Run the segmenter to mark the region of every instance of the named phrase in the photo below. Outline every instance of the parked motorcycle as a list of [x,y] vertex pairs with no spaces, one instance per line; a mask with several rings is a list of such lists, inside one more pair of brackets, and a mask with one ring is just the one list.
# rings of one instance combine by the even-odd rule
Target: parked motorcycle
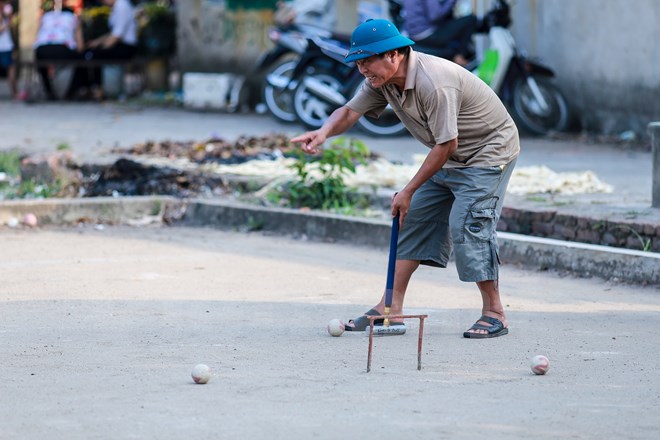
[[481,78],[495,91],[509,109],[513,117],[522,129],[532,134],[542,135],[552,131],[563,131],[567,129],[570,121],[569,108],[566,98],[553,80],[554,72],[548,67],[535,60],[530,59],[517,45],[509,29],[511,23],[509,6],[506,0],[496,0],[493,8],[484,18],[482,27],[488,34],[490,44],[484,53],[483,60],[472,71]]
[[[527,57],[518,47],[509,29],[511,23],[510,6],[506,0],[495,0],[491,9],[480,21],[477,32],[488,35],[489,44],[480,60],[472,59],[466,67],[481,78],[493,89],[508,108],[513,118],[521,129],[532,134],[544,135],[551,131],[562,131],[568,128],[570,118],[567,100],[552,79],[555,73],[548,67]],[[395,23],[402,24],[404,11],[401,0],[389,0],[391,13]],[[446,48],[435,48],[415,44],[414,50],[447,58]]]
[[311,35],[324,34],[331,35],[328,31],[311,26],[299,25],[288,25],[290,26],[273,27],[268,30],[268,37],[275,44],[271,50],[263,54],[257,62],[257,71],[264,75],[261,91],[262,100],[268,111],[277,119],[283,122],[296,122],[297,118],[293,110],[292,97],[297,81],[291,81],[291,75],[300,58],[307,46],[307,42]]
[[[551,69],[528,57],[518,48],[509,28],[511,23],[510,8],[506,0],[496,0],[491,10],[481,19],[478,32],[489,34],[489,45],[481,60],[473,59],[466,67],[486,82],[498,95],[507,107],[520,128],[529,133],[542,135],[552,131],[564,131],[569,125],[569,107],[566,99],[552,79],[554,73]],[[348,49],[348,41],[312,36],[291,77],[296,84],[293,99],[293,109],[299,120],[309,128],[319,128],[333,110],[346,103],[354,94],[364,80],[352,64],[344,63],[344,55]],[[358,122],[359,127],[368,133],[378,136],[403,134],[406,129],[389,107],[380,118],[363,117]],[[414,50],[439,56],[446,54],[446,48],[437,48],[415,45]]]
[[[293,109],[299,120],[309,129],[318,129],[334,110],[346,104],[364,82],[364,78],[355,67],[354,63],[345,63],[345,55],[349,47],[350,41],[349,37],[342,38],[336,35],[332,38],[324,38],[317,35],[308,40],[307,49],[300,59],[291,76],[292,80],[297,81],[293,96]],[[388,106],[378,118],[363,116],[358,120],[357,125],[363,131],[373,136],[395,136],[403,134],[407,131],[392,109]]]

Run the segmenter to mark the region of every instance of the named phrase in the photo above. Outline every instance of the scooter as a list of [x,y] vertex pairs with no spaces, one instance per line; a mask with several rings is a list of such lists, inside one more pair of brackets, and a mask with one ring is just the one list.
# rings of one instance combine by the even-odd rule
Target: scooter
[[[490,43],[482,59],[475,58],[465,67],[481,78],[493,89],[508,108],[519,127],[532,134],[542,135],[552,131],[564,131],[569,125],[569,107],[566,99],[552,79],[554,74],[551,69],[529,58],[519,50],[509,29],[511,22],[509,4],[504,0],[496,0],[493,7],[481,20],[478,32],[488,34]],[[308,41],[307,47],[291,77],[297,82],[293,100],[294,113],[309,128],[318,128],[333,110],[346,103],[354,94],[363,81],[358,71],[350,64],[344,63],[343,57],[348,48],[347,42],[313,36]],[[405,128],[389,107],[379,118],[362,117],[357,123],[364,131],[377,136],[404,134]],[[446,49],[414,45],[416,51],[442,56]]]
[[329,31],[311,26],[299,25],[291,25],[279,27],[273,27],[268,30],[268,37],[275,44],[270,51],[264,53],[257,62],[256,72],[265,76],[261,88],[261,96],[266,109],[278,120],[289,123],[297,121],[297,117],[293,111],[292,96],[298,81],[291,81],[291,75],[301,56],[306,51],[308,39],[311,35],[330,35]]
[[519,127],[532,134],[543,135],[553,131],[563,131],[567,129],[570,121],[569,105],[564,95],[553,81],[554,73],[549,67],[527,57],[518,47],[509,29],[510,23],[510,8],[506,0],[496,0],[493,9],[483,18],[482,30],[488,32],[489,46],[484,52],[483,59],[470,69],[490,86],[507,106]]
[[[355,67],[354,63],[345,63],[345,55],[349,48],[350,38],[325,38],[316,34],[308,40],[307,49],[300,59],[291,76],[292,80],[297,82],[293,95],[293,110],[299,120],[309,129],[318,129],[334,110],[346,104],[362,85],[364,78]],[[389,105],[378,118],[363,116],[358,120],[357,125],[361,130],[373,136],[396,136],[408,132]]]
[[[491,9],[480,21],[477,30],[478,34],[487,34],[489,43],[481,59],[473,58],[465,67],[486,82],[498,95],[507,107],[519,127],[532,134],[542,135],[552,131],[563,131],[567,129],[570,121],[569,107],[566,99],[558,87],[552,80],[554,73],[549,67],[527,57],[518,47],[509,29],[511,23],[510,6],[506,0],[495,0]],[[391,13],[395,23],[402,24],[404,11],[400,0],[389,0]],[[416,44],[413,48],[417,51],[448,58],[445,48],[436,48]]]

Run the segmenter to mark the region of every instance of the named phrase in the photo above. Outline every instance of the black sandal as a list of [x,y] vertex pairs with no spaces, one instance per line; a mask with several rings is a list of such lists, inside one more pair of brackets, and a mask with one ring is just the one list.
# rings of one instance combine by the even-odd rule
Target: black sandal
[[[491,338],[502,336],[508,334],[508,328],[504,327],[504,325],[499,319],[483,315],[480,317],[474,325],[467,331],[462,334],[466,338],[478,339]],[[484,330],[488,333],[478,333],[470,332],[470,330]],[[479,321],[488,322],[490,326],[479,324]]]
[[[361,316],[355,319],[348,320],[348,323],[354,325],[352,327],[348,325],[345,326],[345,331],[352,331],[354,332],[363,331],[370,326],[370,320],[366,316],[378,316],[382,314],[374,309],[371,309]],[[375,325],[382,323],[382,319],[375,320]]]

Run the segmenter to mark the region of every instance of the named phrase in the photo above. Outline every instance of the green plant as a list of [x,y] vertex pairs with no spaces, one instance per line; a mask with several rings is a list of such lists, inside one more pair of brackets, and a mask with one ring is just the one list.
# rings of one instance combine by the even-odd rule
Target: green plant
[[16,193],[16,198],[49,198],[57,196],[61,190],[61,183],[57,182],[52,184],[37,182],[33,180],[21,181]]
[[254,217],[250,216],[249,216],[247,221],[246,228],[248,232],[254,232],[262,230],[265,226],[265,221],[260,219],[255,219]]
[[633,228],[629,226],[623,225],[618,225],[613,229],[620,229],[628,231],[632,233],[639,241],[642,247],[642,251],[647,252],[651,250],[652,242],[651,238],[646,239],[637,231]]
[[107,6],[97,6],[83,9],[80,16],[81,20],[84,40],[89,41],[99,37],[108,33],[110,30],[108,22],[111,11],[111,8]]
[[9,150],[11,151],[0,151],[0,171],[12,177],[18,177],[20,174],[20,163],[21,159],[18,151]]
[[26,180],[28,181],[23,181],[18,184],[0,184],[0,200],[9,199],[26,199],[47,198],[56,197],[60,195],[63,189],[61,182],[57,182],[52,184],[40,183],[33,180]]
[[290,167],[295,171],[297,179],[284,186],[277,194],[268,195],[269,200],[285,200],[289,206],[298,208],[305,207],[312,209],[331,210],[338,212],[347,212],[354,209],[355,191],[345,183],[344,178],[348,173],[355,173],[357,163],[366,164],[366,160],[369,155],[369,150],[363,142],[357,140],[342,137],[332,142],[330,146],[323,149],[319,157],[311,157],[306,155],[299,149],[295,151],[297,159]]
[[176,44],[176,16],[174,11],[169,5],[167,1],[160,1],[156,0],[143,3],[138,14],[139,44],[139,50],[143,55],[152,56],[169,56],[175,52]]
[[154,201],[154,202],[151,208],[150,213],[152,216],[156,216],[161,214],[162,210],[162,203],[159,201]]

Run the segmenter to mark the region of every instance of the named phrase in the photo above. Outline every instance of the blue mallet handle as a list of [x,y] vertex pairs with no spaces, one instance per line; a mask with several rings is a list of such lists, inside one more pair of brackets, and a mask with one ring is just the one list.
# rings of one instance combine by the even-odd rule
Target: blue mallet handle
[[392,223],[389,257],[388,269],[386,286],[385,297],[385,314],[388,315],[392,302],[393,287],[395,270],[399,227],[399,213],[393,218]]

